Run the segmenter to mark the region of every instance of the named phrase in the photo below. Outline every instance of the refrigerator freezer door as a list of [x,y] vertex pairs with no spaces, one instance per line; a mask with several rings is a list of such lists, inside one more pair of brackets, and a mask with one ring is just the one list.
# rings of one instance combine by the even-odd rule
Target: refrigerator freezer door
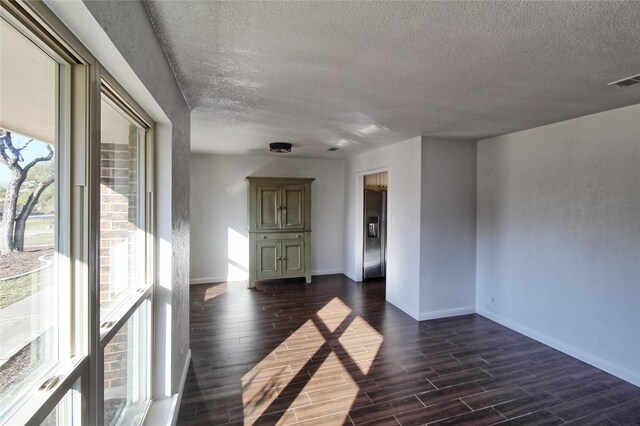
[[385,276],[385,258],[386,226],[385,210],[386,192],[380,191],[365,191],[364,214],[365,223],[364,236],[363,277],[364,278],[376,278]]

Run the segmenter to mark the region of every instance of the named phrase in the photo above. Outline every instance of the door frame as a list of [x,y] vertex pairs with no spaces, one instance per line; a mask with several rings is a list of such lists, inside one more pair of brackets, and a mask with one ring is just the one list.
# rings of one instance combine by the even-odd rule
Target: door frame
[[[387,236],[390,222],[388,216],[390,201],[389,193],[391,185],[391,174],[389,165],[388,166],[361,171],[356,173],[356,209],[355,250],[356,250],[355,257],[356,268],[355,273],[355,281],[359,282],[363,280],[363,264],[364,242],[364,176],[383,172],[387,172]],[[387,257],[387,272],[388,270],[388,255]],[[388,236],[387,238],[387,249],[388,247]]]

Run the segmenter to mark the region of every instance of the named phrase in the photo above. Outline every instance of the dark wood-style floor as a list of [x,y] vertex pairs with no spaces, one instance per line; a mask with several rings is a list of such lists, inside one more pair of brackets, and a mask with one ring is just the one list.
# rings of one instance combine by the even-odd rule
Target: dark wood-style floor
[[417,322],[385,301],[385,287],[382,281],[356,283],[341,275],[315,277],[312,285],[306,286],[299,279],[259,283],[256,289],[248,291],[243,283],[200,285],[191,287],[191,338],[192,360],[179,413],[179,425],[239,424],[336,424],[417,425],[421,424],[456,425],[520,424],[533,425],[575,424],[580,425],[640,425],[640,389],[588,365],[477,315],[469,315],[438,320]]

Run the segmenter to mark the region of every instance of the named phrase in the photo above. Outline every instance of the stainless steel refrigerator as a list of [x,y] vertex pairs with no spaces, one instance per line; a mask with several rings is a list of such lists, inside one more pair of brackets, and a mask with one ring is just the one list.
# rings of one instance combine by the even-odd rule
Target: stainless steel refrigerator
[[365,190],[364,199],[364,243],[363,266],[363,279],[386,277],[386,211],[387,191],[375,191]]

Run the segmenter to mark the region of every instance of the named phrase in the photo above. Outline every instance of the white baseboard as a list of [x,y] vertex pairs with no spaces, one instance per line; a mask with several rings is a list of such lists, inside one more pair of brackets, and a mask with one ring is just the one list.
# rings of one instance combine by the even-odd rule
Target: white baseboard
[[315,275],[319,276],[322,275],[345,274],[343,273],[345,272],[341,269],[329,269],[325,270],[312,270],[312,276]]
[[159,400],[154,400],[148,415],[144,422],[145,425],[154,426],[162,425],[171,426],[175,426],[177,422],[182,396],[183,394],[191,358],[191,350],[189,349],[186,358],[178,391],[179,392],[169,397]]
[[227,277],[210,277],[208,278],[198,278],[190,279],[190,285],[217,283],[227,282]]
[[346,271],[346,269],[343,273],[345,276],[353,281],[359,282],[360,281],[362,281],[361,276],[359,280],[357,278],[356,274],[352,274],[351,271]]
[[604,371],[611,374],[636,386],[640,386],[640,374],[631,371],[595,356],[570,345],[565,344],[545,334],[532,329],[517,322],[510,320],[485,309],[478,307],[475,312],[491,320],[540,342]]
[[420,312],[419,317],[419,321],[436,319],[449,317],[463,315],[471,314],[476,312],[475,306],[468,306],[466,307],[456,308],[443,310],[431,311]]
[[386,299],[386,303],[387,302],[399,309],[413,318],[417,320],[419,320],[419,315],[418,311],[415,311],[399,303],[397,303],[388,299]]

